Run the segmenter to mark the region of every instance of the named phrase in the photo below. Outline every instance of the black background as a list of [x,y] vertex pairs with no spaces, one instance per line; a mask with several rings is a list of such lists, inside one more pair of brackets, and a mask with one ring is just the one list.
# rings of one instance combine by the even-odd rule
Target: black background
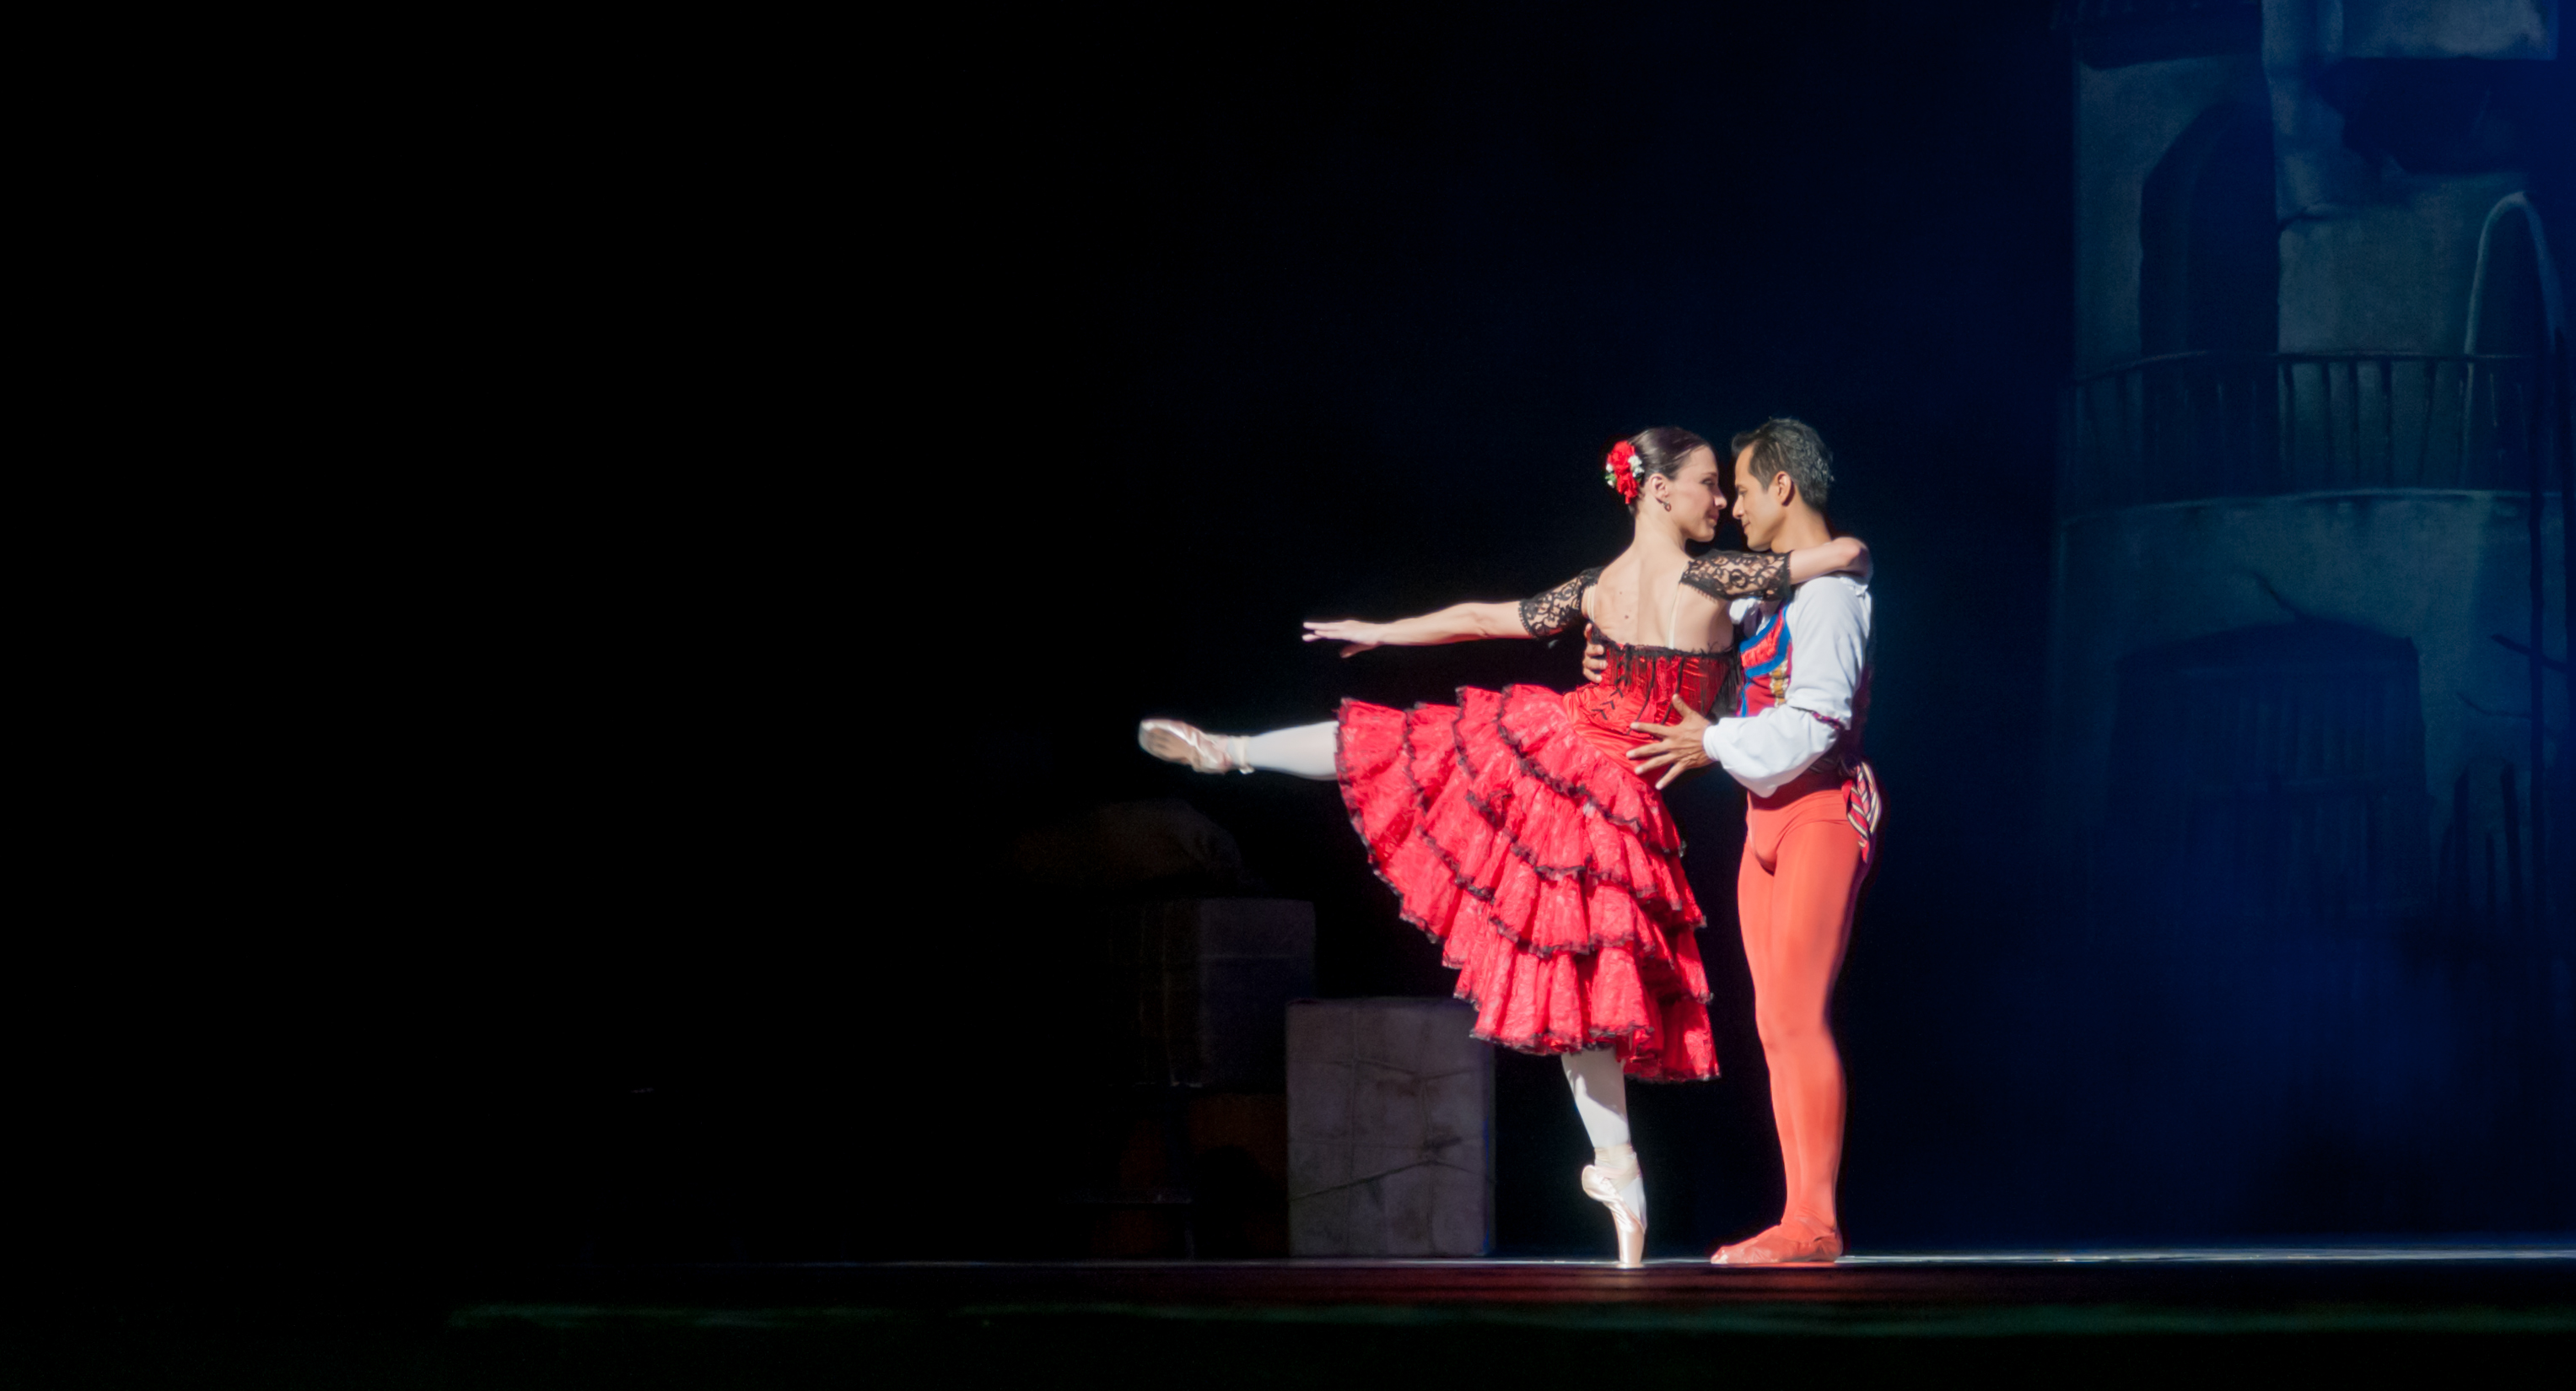
[[[1597,467],[1612,439],[1664,422],[1718,437],[1781,413],[1815,424],[1840,458],[1834,523],[1873,544],[1879,670],[1870,741],[1891,801],[1888,839],[1836,1007],[1855,1088],[1844,1198],[1851,1230],[1881,1246],[2133,1236],[2059,1151],[2032,1153],[2084,1081],[1996,1001],[2053,989],[2035,874],[2054,408],[2070,338],[2068,54],[2039,2],[1973,7],[1300,7],[1184,17],[1021,14],[823,46],[786,32],[706,47],[581,36],[490,65],[490,87],[389,156],[420,180],[380,302],[407,327],[338,433],[371,461],[348,493],[392,520],[293,538],[208,703],[145,741],[180,772],[177,806],[115,813],[171,830],[146,894],[101,891],[118,922],[65,991],[80,1021],[29,1046],[50,1166],[39,1209],[69,1251],[355,1272],[571,1259],[619,1213],[658,1212],[663,1255],[789,1259],[1044,1254],[1032,1229],[1081,1098],[1064,1047],[1063,925],[1080,915],[998,871],[1014,837],[1102,802],[1183,795],[1233,833],[1264,890],[1317,903],[1323,994],[1444,993],[1448,976],[1367,874],[1329,789],[1272,779],[1192,779],[1133,750],[1144,714],[1239,730],[1324,718],[1343,696],[1404,704],[1466,684],[1574,681],[1573,650],[1507,643],[1339,658],[1297,642],[1297,622],[1528,595],[1618,551],[1627,526]],[[1704,905],[1725,1079],[1638,1094],[1662,1241],[1698,1246],[1757,1226],[1778,1188],[1731,904],[1741,799],[1711,780],[1677,796]],[[1503,1249],[1591,1250],[1598,1216],[1561,1200],[1582,1148],[1552,1061],[1500,1055]]]

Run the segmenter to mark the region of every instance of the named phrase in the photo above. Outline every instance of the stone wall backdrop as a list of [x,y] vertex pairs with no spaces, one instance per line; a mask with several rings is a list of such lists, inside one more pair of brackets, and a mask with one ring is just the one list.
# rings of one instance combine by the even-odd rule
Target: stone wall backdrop
[[2061,421],[2049,699],[2055,882],[2064,926],[2051,966],[2033,1027],[2080,1042],[2103,1063],[2092,1092],[2063,1104],[2081,1159],[2139,1179],[2099,1213],[2104,1226],[2137,1233],[2541,1230],[2576,1223],[2576,989],[2576,798],[2571,798],[2565,300],[2576,142],[2555,0],[2267,0],[2260,4],[2063,5],[2077,59],[2077,337]]

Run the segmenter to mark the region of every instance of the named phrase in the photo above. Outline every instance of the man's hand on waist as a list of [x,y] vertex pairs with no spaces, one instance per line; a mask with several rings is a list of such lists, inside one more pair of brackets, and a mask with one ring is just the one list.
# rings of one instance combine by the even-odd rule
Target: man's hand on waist
[[1670,726],[1640,721],[1632,722],[1631,729],[1659,736],[1656,742],[1631,749],[1626,754],[1641,777],[1660,767],[1667,770],[1655,786],[1660,791],[1685,773],[1712,765],[1703,739],[1710,722],[1676,696],[1669,701],[1678,721]]

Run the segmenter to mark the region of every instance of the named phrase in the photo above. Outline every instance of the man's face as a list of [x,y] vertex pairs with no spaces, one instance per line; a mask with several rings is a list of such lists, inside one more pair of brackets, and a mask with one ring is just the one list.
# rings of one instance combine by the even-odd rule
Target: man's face
[[[1744,533],[1748,550],[1768,551],[1786,515],[1786,502],[1775,495],[1774,488],[1755,482],[1752,460],[1753,446],[1749,445],[1737,453],[1734,463],[1733,514]],[[1786,474],[1771,479],[1773,485],[1786,484]]]

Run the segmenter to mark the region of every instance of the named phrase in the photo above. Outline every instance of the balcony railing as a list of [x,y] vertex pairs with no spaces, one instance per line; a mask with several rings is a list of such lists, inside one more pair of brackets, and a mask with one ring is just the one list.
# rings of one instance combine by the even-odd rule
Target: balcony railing
[[2395,354],[2263,354],[2196,352],[2152,358],[2078,380],[2063,392],[2058,507],[2061,516],[2154,503],[2344,489],[2529,489],[2541,425],[2541,359],[2523,356]]

